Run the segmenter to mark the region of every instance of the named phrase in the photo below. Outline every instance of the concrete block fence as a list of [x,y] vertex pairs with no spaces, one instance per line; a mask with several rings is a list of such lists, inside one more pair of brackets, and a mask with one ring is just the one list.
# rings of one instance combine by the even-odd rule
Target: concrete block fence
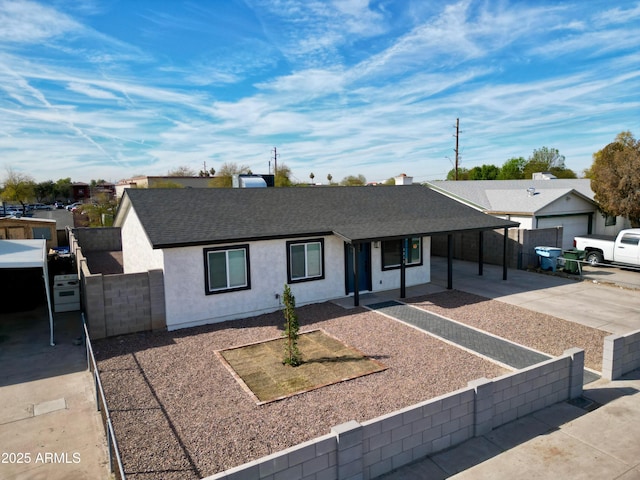
[[[81,290],[81,299],[91,338],[96,339],[142,331],[161,330],[166,328],[166,322],[163,271],[159,269],[141,273],[108,275],[92,274],[88,268],[86,258],[75,234],[71,232],[69,236],[70,249],[75,255]],[[109,233],[102,238],[111,238]]]
[[614,380],[621,377],[625,374],[634,370],[640,368],[640,330],[623,335],[612,335],[608,336],[604,339],[603,360],[602,372],[603,378],[610,380]]
[[85,253],[96,251],[122,251],[120,227],[105,227],[99,228],[83,227],[73,228],[73,233],[78,242],[82,247]]
[[352,421],[333,427],[330,434],[321,437],[208,477],[205,480],[272,480],[296,478],[306,480],[369,480],[424,457],[459,444],[475,436],[481,436],[501,425],[556,403],[578,397],[582,394],[584,363],[584,350],[570,348],[561,356],[494,379],[483,378],[470,382],[467,387],[362,423]]

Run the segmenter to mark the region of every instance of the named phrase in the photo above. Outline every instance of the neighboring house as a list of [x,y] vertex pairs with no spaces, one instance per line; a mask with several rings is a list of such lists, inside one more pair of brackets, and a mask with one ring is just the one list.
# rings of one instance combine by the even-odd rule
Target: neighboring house
[[95,198],[101,196],[105,196],[110,199],[115,198],[115,194],[116,188],[115,184],[111,183],[98,183],[90,186],[90,194],[91,198]]
[[[320,302],[354,294],[354,304],[358,304],[359,292],[390,290],[430,282],[430,236],[461,231],[476,232],[517,227],[517,223],[487,215],[422,186],[391,186],[387,187],[306,187],[245,189],[126,189],[113,225],[121,228],[124,274],[159,269],[163,271],[167,329],[173,329],[246,317],[281,309],[281,294],[285,283],[290,285],[298,305]],[[405,267],[401,265],[403,245],[407,253]]]
[[156,188],[154,187],[170,184],[175,184],[187,188],[207,188],[213,177],[200,177],[178,176],[138,176],[132,178],[119,181],[115,186],[115,194],[118,199],[122,197],[126,189],[131,188]]
[[529,230],[563,226],[562,248],[568,249],[573,247],[573,237],[589,234],[614,235],[626,226],[625,219],[605,216],[599,211],[588,179],[541,179],[539,180],[490,180],[468,181],[436,181],[428,183],[428,187],[482,212],[521,223],[519,228]]
[[[210,183],[215,177],[166,176],[165,176],[140,176],[122,180],[115,186],[115,195],[117,199],[121,198],[127,188],[161,188],[166,187],[171,184],[178,185],[185,188],[207,188],[211,187]],[[275,179],[274,175],[266,174],[242,174],[233,176],[234,187],[249,187],[264,186],[273,187]],[[260,178],[265,182],[258,186],[250,182]]]
[[71,186],[71,198],[72,202],[80,202],[84,203],[86,201],[91,198],[90,189],[90,185],[86,183],[82,182],[74,182]]

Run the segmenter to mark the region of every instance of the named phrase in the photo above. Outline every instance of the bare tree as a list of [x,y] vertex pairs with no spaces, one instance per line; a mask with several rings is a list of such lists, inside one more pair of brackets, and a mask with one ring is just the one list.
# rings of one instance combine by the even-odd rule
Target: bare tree
[[24,213],[25,205],[35,197],[35,182],[31,176],[12,170],[9,166],[3,184],[3,188],[0,196],[3,200],[17,202],[21,203]]

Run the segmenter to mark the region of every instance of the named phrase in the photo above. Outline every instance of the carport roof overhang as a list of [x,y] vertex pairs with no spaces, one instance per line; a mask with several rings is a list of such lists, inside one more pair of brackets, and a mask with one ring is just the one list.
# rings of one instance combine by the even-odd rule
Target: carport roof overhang
[[0,268],[11,268],[15,269],[26,268],[42,268],[46,263],[47,256],[46,251],[46,240],[40,239],[35,239],[31,240],[0,240]]
[[42,239],[25,239],[21,240],[0,240],[0,268],[7,269],[41,268],[43,273],[43,279],[48,306],[50,329],[50,342],[53,347],[54,343],[54,335],[53,318],[48,277],[47,254],[46,240]]
[[333,233],[348,243],[364,243],[375,241],[393,240],[416,237],[424,237],[438,235],[443,235],[466,232],[478,232],[517,228],[519,223],[491,217],[483,214],[485,218],[480,222],[467,221],[465,226],[454,225],[429,221],[419,222],[413,222],[409,225],[405,225],[401,222],[388,222],[371,226],[365,225],[347,225],[336,228]]

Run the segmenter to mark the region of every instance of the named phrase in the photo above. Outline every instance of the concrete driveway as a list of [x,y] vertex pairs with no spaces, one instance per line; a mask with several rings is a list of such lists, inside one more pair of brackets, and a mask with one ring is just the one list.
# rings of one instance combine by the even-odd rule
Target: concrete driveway
[[[453,261],[453,288],[501,301],[617,334],[623,334],[640,329],[640,272],[622,270],[614,267],[586,268],[583,280],[578,277],[568,278],[550,273],[540,273],[509,269],[507,281],[502,280],[502,266],[484,265],[482,277],[478,275],[478,264],[470,262]],[[446,258],[433,256],[431,266],[432,283],[443,287],[447,286],[447,265]]]
[[49,327],[46,307],[42,305],[30,311],[0,314],[0,455],[0,478],[4,480],[35,479],[103,479],[112,478],[108,470],[106,441],[100,414],[96,409],[93,378],[87,367],[84,352],[85,347],[77,341],[82,331],[79,311],[54,314],[56,347],[49,346]]

